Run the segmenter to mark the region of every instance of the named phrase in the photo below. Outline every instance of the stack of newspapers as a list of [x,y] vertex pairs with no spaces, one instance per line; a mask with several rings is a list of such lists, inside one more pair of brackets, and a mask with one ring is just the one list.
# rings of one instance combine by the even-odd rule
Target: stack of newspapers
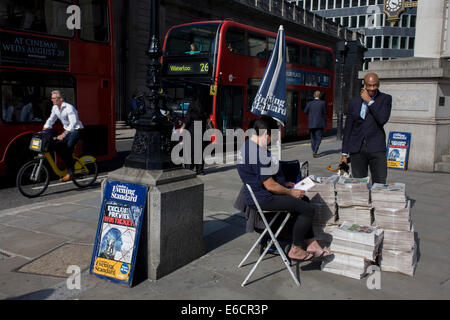
[[310,199],[310,203],[315,206],[315,214],[313,219],[313,223],[318,224],[334,224],[336,220],[336,207],[335,184],[340,176],[334,175],[329,177],[310,176],[308,177],[314,184],[312,187],[305,191],[305,195]]
[[370,200],[369,177],[363,178],[350,178],[340,177],[336,184],[337,201],[339,221],[345,221],[365,226],[370,226],[372,223],[372,209]]
[[374,215],[375,219],[374,224],[384,230],[384,237],[381,255],[381,267],[382,271],[386,271],[397,272],[413,276],[417,260],[417,249],[415,241],[414,227],[411,218],[411,208],[410,201],[407,201],[405,186],[403,183],[380,184],[375,183],[371,189],[372,203],[374,210]]
[[357,279],[361,279],[367,273],[367,268],[372,262],[376,260],[383,237],[383,230],[375,227],[363,226],[347,222],[343,222],[340,226],[333,230],[332,235],[332,240],[330,248],[333,254],[331,258],[324,260],[321,267],[322,271],[333,273]]
[[300,182],[301,188],[305,190],[305,194],[310,200],[310,204],[314,206],[315,212],[313,219],[313,228],[315,239],[323,246],[328,246],[332,239],[331,234],[337,223],[336,206],[335,185],[340,176],[334,175],[329,177],[315,176],[311,175]]

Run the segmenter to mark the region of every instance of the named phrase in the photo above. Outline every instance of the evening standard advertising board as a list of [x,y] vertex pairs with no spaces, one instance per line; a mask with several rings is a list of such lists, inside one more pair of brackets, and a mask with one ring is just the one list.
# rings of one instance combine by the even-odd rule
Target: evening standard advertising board
[[91,263],[90,269],[90,273],[104,279],[129,286],[131,286],[135,263],[143,215],[145,210],[145,206],[147,193],[147,187],[142,185],[129,184],[115,181],[107,181],[105,188]]
[[409,152],[411,138],[411,134],[406,132],[390,132],[387,145],[387,167],[390,168],[406,170],[407,168]]

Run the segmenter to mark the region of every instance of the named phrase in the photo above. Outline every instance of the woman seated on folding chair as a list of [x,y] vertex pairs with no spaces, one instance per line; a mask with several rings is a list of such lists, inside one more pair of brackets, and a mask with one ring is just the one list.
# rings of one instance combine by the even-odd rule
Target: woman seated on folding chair
[[[305,191],[296,189],[289,189],[294,186],[294,182],[286,182],[284,186],[276,182],[274,178],[278,173],[279,176],[277,161],[271,157],[271,155],[267,148],[271,140],[271,131],[274,133],[278,131],[278,126],[275,120],[268,116],[263,115],[256,120],[253,127],[254,131],[250,137],[242,146],[238,154],[237,167],[238,172],[243,183],[250,185],[262,210],[267,211],[289,211],[292,215],[294,221],[292,231],[292,236],[293,244],[288,254],[289,259],[297,261],[304,261],[317,260],[330,255],[330,253],[322,248],[314,238],[312,223],[314,212],[314,208],[311,204],[301,199],[305,196]],[[244,188],[244,194],[247,206],[255,206],[248,188]],[[306,246],[306,251],[301,247],[304,243]]]

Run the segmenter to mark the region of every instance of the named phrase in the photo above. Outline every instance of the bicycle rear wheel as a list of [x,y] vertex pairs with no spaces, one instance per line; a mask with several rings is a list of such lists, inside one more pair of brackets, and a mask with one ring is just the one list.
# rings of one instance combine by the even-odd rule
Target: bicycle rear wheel
[[27,197],[31,198],[36,197],[42,194],[47,188],[49,184],[49,172],[43,161],[39,160],[32,160],[21,167],[18,173],[16,180],[16,184],[21,194]]
[[74,169],[73,182],[76,186],[80,188],[84,188],[89,186],[93,184],[96,180],[98,173],[98,167],[95,158],[91,156],[87,155],[81,157],[76,160]]

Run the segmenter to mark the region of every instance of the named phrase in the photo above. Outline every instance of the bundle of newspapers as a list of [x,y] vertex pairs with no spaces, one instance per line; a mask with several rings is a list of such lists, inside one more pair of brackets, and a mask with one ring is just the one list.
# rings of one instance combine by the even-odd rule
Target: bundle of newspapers
[[417,262],[417,258],[414,229],[411,217],[411,203],[407,200],[405,184],[401,183],[381,184],[375,183],[371,189],[372,204],[374,209],[374,215],[375,219],[374,224],[384,230],[384,237],[381,255],[381,270],[402,273],[412,276]]
[[310,175],[297,184],[298,188],[305,190],[305,195],[310,199],[310,203],[315,207],[315,214],[313,219],[313,223],[318,224],[333,224],[336,220],[336,207],[335,188],[335,184],[339,177],[340,176],[334,175],[329,177],[325,177]]
[[371,193],[372,203],[373,207],[392,208],[396,208],[400,209],[405,208],[407,199],[405,189],[405,184],[401,183],[397,183],[385,184],[374,183],[371,188]]
[[383,239],[383,230],[374,227],[358,225],[345,221],[337,228],[332,231],[332,240],[330,249],[334,255],[332,258],[324,260],[321,267],[322,271],[338,274],[357,279],[361,279],[366,274],[367,268],[377,257],[381,243]]
[[372,210],[370,202],[369,177],[363,178],[348,178],[340,177],[336,184],[338,211],[339,221],[345,221],[366,226],[370,226],[372,222]]

